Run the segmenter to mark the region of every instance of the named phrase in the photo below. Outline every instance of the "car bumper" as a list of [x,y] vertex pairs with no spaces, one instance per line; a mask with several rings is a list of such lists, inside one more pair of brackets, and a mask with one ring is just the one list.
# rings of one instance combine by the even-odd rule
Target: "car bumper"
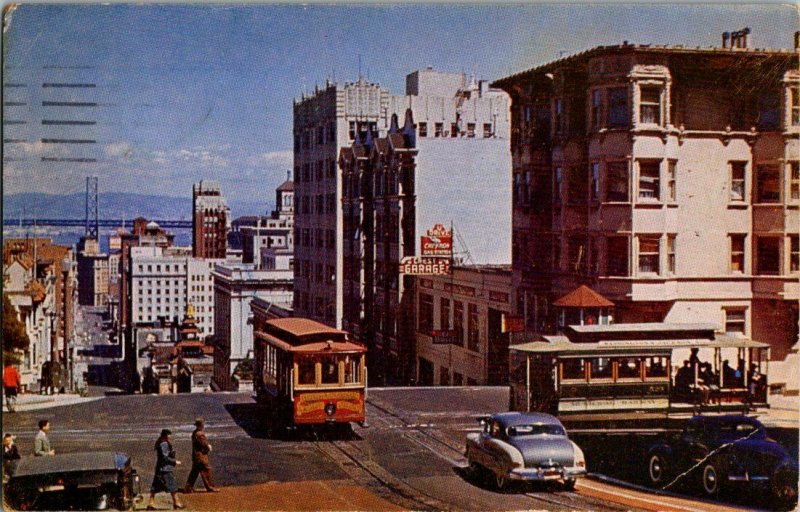
[[558,480],[573,479],[585,476],[587,472],[585,468],[579,467],[570,467],[566,468],[555,468],[551,469],[545,468],[519,468],[510,470],[507,475],[509,479],[525,481],[543,481]]

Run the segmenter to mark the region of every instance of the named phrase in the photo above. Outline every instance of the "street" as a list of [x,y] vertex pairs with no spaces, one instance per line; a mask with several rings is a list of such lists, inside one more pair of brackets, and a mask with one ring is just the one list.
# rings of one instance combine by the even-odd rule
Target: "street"
[[[211,457],[217,483],[224,488],[220,495],[195,494],[185,500],[203,510],[215,510],[239,488],[264,484],[281,487],[283,493],[322,484],[332,493],[362,493],[409,510],[513,510],[528,509],[551,510],[711,510],[736,509],[721,504],[654,494],[593,479],[580,480],[575,492],[564,492],[556,488],[533,486],[498,492],[466,473],[463,451],[465,433],[479,428],[475,418],[483,413],[502,409],[508,393],[502,388],[370,389],[367,427],[355,426],[351,434],[325,436],[297,435],[286,440],[269,437],[263,423],[263,411],[247,393],[109,396],[93,402],[5,416],[5,431],[18,435],[17,443],[22,454],[31,453],[37,420],[43,417],[52,420],[51,443],[60,455],[88,450],[114,450],[128,453],[142,478],[142,492],[148,492],[154,464],[153,444],[161,428],[171,428],[179,460],[183,461],[176,476],[182,484],[190,468],[190,437],[195,416],[205,417],[209,440],[214,447]],[[384,508],[380,502],[363,498],[348,507]],[[246,491],[247,501],[255,508],[270,507],[257,499],[258,491]]]

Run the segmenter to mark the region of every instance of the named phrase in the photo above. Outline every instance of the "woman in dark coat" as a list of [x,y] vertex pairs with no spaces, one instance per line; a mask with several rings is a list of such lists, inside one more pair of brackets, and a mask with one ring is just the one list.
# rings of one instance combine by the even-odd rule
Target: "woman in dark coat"
[[160,492],[166,492],[170,493],[172,500],[174,509],[184,509],[184,505],[179,502],[177,497],[178,485],[174,475],[176,466],[182,463],[175,458],[177,457],[170,441],[171,430],[163,429],[154,447],[157,455],[154,479],[151,486],[149,502],[147,508],[149,510],[156,510],[155,503],[155,495]]

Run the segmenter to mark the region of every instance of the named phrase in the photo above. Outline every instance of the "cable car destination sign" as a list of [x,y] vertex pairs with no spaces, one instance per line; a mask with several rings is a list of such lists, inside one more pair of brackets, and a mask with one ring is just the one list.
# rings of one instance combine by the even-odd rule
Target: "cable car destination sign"
[[452,231],[445,229],[442,224],[436,224],[432,229],[428,230],[426,235],[421,237],[421,256],[407,256],[402,259],[399,265],[399,274],[412,275],[446,275],[450,273],[450,269],[452,257]]

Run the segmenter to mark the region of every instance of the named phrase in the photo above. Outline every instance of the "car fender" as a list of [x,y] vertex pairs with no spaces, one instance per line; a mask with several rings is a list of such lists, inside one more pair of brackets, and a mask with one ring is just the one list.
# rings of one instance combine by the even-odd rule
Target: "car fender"
[[[583,451],[573,440],[569,440],[573,447],[574,453],[573,466],[579,466],[586,468],[586,462],[585,455]],[[580,465],[581,461],[583,466]]]
[[513,468],[524,467],[524,461],[522,453],[516,448],[510,444],[499,439],[491,438],[485,442],[486,450],[490,452],[492,456],[493,467],[491,469],[495,470],[498,474],[505,474]]
[[673,455],[673,449],[671,445],[665,442],[660,442],[651,446],[647,451],[647,458],[654,454],[658,454],[664,456],[668,461],[672,461]]

